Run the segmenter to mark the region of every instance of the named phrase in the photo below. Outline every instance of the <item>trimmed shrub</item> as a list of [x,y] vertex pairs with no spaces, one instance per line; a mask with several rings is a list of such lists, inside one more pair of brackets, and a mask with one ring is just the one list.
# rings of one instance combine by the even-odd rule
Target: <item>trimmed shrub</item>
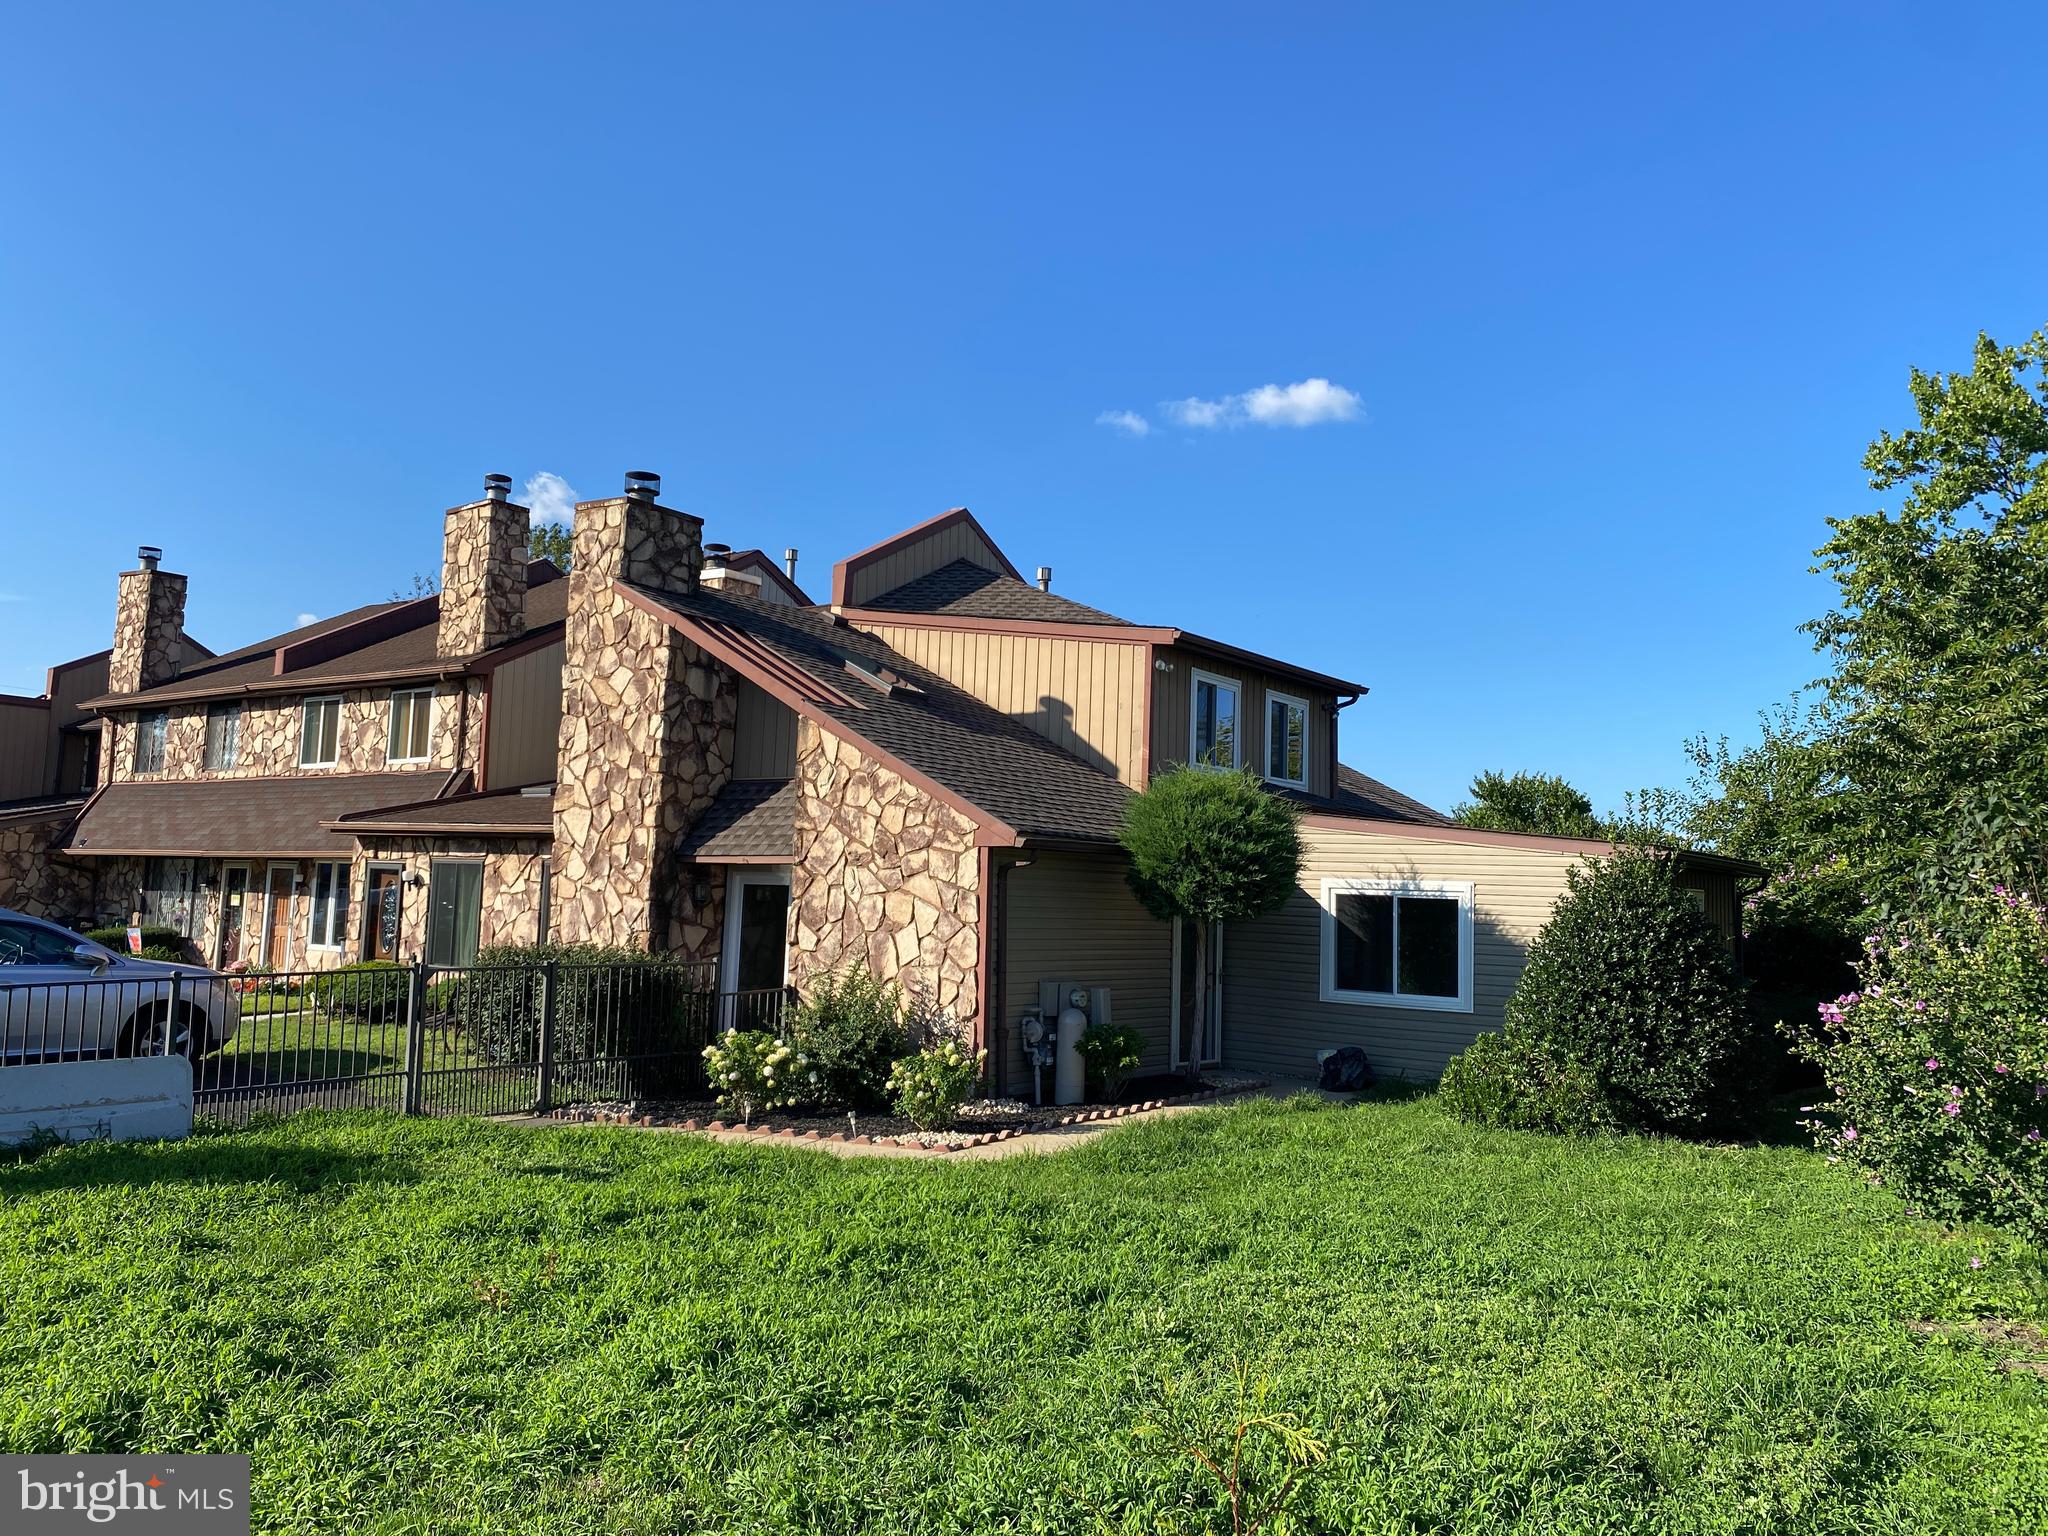
[[1143,1035],[1130,1026],[1117,1024],[1093,1024],[1077,1038],[1075,1046],[1085,1065],[1091,1090],[1099,1094],[1105,1103],[1117,1100],[1140,1064],[1145,1041]]
[[1472,1123],[1504,1128],[1545,1131],[1560,1134],[1589,1135],[1615,1128],[1615,1121],[1594,1077],[1582,1068],[1558,1058],[1522,1036],[1488,1032],[1447,1064],[1439,1086],[1440,1099],[1453,1114]]
[[329,1015],[380,1024],[394,1022],[404,1018],[410,974],[408,968],[391,961],[380,960],[354,963],[307,979],[301,995]]
[[[141,938],[144,949],[167,949],[174,952],[174,958],[182,959],[186,949],[186,940],[176,929],[159,925],[144,925],[141,929]],[[127,928],[124,924],[91,929],[84,932],[84,937],[118,954],[128,954]]]
[[183,963],[184,958],[182,950],[165,946],[145,945],[135,958],[170,963]]
[[887,1084],[893,1106],[919,1130],[943,1130],[957,1122],[960,1108],[973,1096],[986,1060],[986,1051],[968,1052],[952,1039],[925,1048],[893,1064]]
[[791,1017],[786,1032],[823,1076],[822,1101],[859,1109],[878,1109],[888,1102],[891,1066],[911,1049],[912,1043],[903,991],[895,984],[878,981],[864,966],[856,965],[844,971],[827,974],[810,983],[810,992]]
[[764,1031],[728,1030],[701,1051],[707,1075],[723,1111],[750,1119],[754,1113],[809,1102],[819,1094],[821,1078],[814,1064],[790,1042]]
[[1521,1054],[1536,1052],[1587,1076],[1616,1124],[1649,1128],[1694,1128],[1716,1110],[1749,1025],[1744,989],[1721,935],[1675,883],[1672,859],[1645,849],[1625,849],[1569,870],[1566,891],[1534,943],[1506,1011],[1506,1031]]
[[1830,1095],[1809,1126],[1830,1153],[1857,1163],[1931,1214],[1947,1220],[1982,1219],[2019,1227],[2038,1241],[2048,1237],[2048,913],[2034,899],[1999,887],[1964,898],[1946,931],[1922,921],[1867,938],[1858,987],[1819,1008],[1817,1024],[1796,1034],[1795,1048],[1822,1072]]

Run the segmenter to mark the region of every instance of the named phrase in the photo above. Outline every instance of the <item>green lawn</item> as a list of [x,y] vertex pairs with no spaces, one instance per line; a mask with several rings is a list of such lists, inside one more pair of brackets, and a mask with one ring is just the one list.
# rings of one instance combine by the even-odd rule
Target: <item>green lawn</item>
[[78,1147],[0,1170],[0,1446],[8,1451],[235,1450],[254,1454],[258,1529],[349,1531],[1060,1531],[1201,1529],[1218,1505],[1186,1464],[1134,1454],[1133,1430],[1157,1410],[1168,1378],[1196,1415],[1221,1424],[1235,1358],[1269,1375],[1273,1399],[1332,1441],[1331,1459],[1297,1502],[1307,1529],[1347,1531],[2021,1532],[2048,1529],[2048,1384],[1962,1332],[1914,1330],[1913,1321],[2042,1320],[2048,1305],[2041,1254],[1987,1233],[1945,1234],[1807,1151],[1630,1140],[1577,1144],[1459,1126],[1424,1098],[1349,1108],[1260,1102],[1123,1129],[1061,1157],[987,1163],[859,1160],[637,1132],[318,1115],[166,1146]]

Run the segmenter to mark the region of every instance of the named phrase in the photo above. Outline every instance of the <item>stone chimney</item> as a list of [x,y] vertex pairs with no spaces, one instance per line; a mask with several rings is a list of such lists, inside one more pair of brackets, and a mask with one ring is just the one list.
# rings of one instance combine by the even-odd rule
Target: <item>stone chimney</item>
[[699,590],[702,520],[658,505],[659,477],[635,471],[624,496],[577,504],[567,606],[554,818],[552,937],[564,942],[594,942],[663,951],[678,944],[675,845],[731,779],[738,691],[733,674],[621,589],[623,583],[678,594]]
[[469,656],[517,638],[524,630],[530,512],[509,500],[510,477],[500,474],[486,475],[484,497],[479,501],[449,509],[444,518],[443,570],[440,590],[437,653],[445,657]]
[[704,546],[703,565],[699,583],[704,590],[717,591],[747,597],[759,597],[764,579],[757,573],[732,566],[729,562],[730,546],[715,543]]
[[114,637],[109,666],[108,692],[130,693],[170,681],[179,671],[182,659],[182,630],[187,592],[187,577],[159,569],[162,549],[144,545],[138,552],[139,568],[119,575]]

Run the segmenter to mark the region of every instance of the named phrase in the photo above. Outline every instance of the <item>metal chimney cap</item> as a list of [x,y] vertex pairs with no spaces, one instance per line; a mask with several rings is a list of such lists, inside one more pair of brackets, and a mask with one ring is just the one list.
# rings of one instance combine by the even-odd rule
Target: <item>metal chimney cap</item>
[[625,495],[639,499],[652,500],[658,497],[661,489],[661,476],[653,471],[628,471],[625,477]]
[[142,569],[146,571],[156,571],[163,554],[161,547],[145,545],[138,548],[137,557]]
[[498,473],[484,475],[484,495],[486,500],[495,501],[508,501],[512,481],[509,475]]
[[791,546],[784,549],[784,563],[786,575],[793,581],[795,577],[799,553],[797,547]]
[[1037,568],[1036,575],[1038,588],[1043,591],[1049,591],[1052,577],[1052,568],[1047,565],[1042,565]]
[[714,542],[703,545],[703,554],[707,562],[719,565],[725,564],[732,551],[730,545]]

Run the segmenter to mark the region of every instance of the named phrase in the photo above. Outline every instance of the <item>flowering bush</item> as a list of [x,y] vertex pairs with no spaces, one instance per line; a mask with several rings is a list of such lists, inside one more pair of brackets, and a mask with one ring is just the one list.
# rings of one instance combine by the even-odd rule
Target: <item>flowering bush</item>
[[1820,1006],[1818,1025],[1795,1040],[1795,1049],[1820,1068],[1831,1096],[1808,1124],[1831,1153],[1863,1166],[1933,1216],[2000,1221],[2048,1236],[2048,953],[2048,911],[2028,896],[1996,887],[1964,899],[1957,925],[1944,932],[1923,923],[1868,937],[1856,989]]
[[789,1043],[766,1032],[730,1029],[703,1050],[707,1073],[721,1108],[749,1119],[757,1112],[802,1104],[818,1096],[822,1076],[804,1054]]
[[1115,1102],[1140,1064],[1145,1038],[1130,1025],[1092,1024],[1077,1039],[1074,1046],[1084,1061],[1089,1079],[1107,1102]]
[[890,1064],[911,1048],[905,999],[895,982],[883,982],[857,963],[851,969],[814,978],[788,1024],[789,1036],[818,1069],[825,1085],[823,1098],[861,1111],[886,1103]]
[[944,1129],[955,1122],[960,1107],[973,1095],[986,1059],[986,1051],[967,1053],[957,1041],[948,1039],[895,1062],[887,1083],[894,1107],[920,1130]]

